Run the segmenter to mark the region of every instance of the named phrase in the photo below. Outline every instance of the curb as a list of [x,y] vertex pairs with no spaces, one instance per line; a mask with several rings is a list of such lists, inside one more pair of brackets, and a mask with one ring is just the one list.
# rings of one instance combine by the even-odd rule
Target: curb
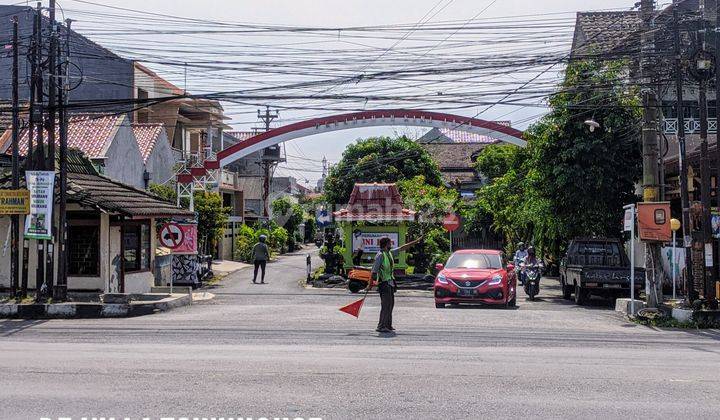
[[0,318],[25,319],[61,319],[84,318],[111,318],[134,317],[167,311],[175,308],[192,304],[192,296],[188,294],[180,294],[154,301],[135,301],[128,304],[118,303],[68,303],[46,304],[0,304]]

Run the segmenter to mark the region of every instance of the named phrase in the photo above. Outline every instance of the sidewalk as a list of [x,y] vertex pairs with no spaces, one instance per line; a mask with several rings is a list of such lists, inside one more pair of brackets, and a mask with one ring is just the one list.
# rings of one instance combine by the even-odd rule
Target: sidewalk
[[214,260],[212,263],[212,269],[213,273],[217,276],[225,276],[241,269],[253,266],[250,264],[228,260]]

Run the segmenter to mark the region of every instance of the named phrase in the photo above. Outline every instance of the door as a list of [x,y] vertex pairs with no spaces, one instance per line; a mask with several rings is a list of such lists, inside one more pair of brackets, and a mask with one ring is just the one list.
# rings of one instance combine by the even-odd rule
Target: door
[[108,293],[121,293],[122,289],[122,263],[121,226],[110,226],[109,240],[110,246],[109,259],[110,257],[110,270],[109,283],[107,286]]

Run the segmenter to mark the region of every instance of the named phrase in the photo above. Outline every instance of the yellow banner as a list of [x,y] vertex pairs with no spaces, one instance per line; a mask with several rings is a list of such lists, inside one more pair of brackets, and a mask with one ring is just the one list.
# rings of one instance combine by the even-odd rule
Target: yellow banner
[[30,213],[30,190],[22,189],[20,190],[0,190],[0,215],[25,215]]

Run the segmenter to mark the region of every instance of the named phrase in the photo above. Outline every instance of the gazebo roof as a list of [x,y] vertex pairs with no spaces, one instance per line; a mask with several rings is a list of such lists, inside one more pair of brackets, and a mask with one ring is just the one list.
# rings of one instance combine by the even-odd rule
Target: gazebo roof
[[348,207],[340,210],[333,213],[336,221],[358,221],[385,222],[414,221],[416,216],[416,212],[403,208],[402,199],[396,184],[392,183],[357,183],[354,187],[350,197]]

